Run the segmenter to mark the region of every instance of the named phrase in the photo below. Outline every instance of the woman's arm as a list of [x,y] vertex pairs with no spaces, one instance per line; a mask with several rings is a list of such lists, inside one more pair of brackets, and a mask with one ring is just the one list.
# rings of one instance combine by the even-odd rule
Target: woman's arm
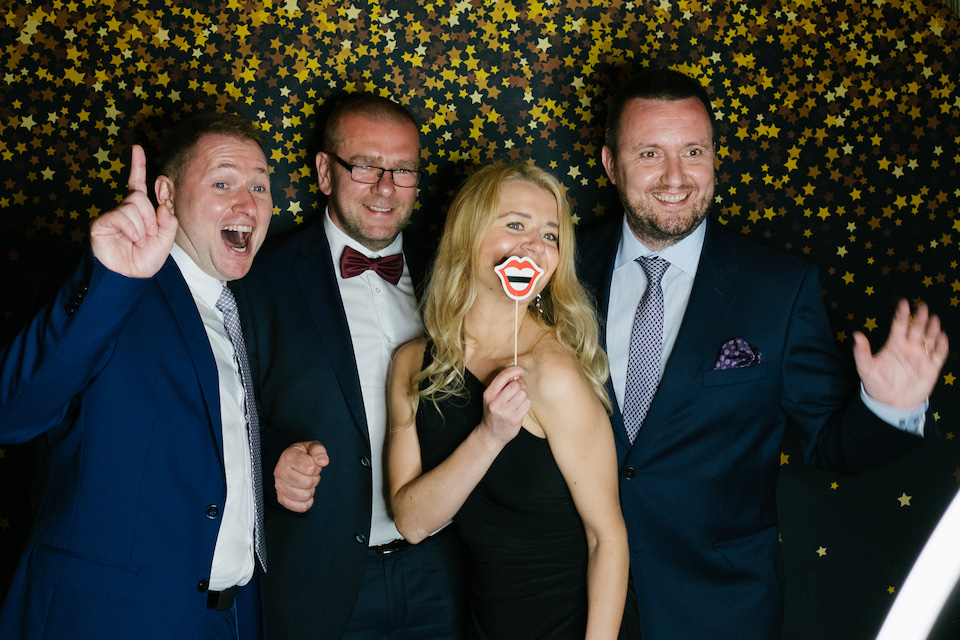
[[588,593],[588,619],[586,636],[588,640],[617,638],[625,605],[629,562],[626,531],[619,504],[616,455],[612,429],[607,414],[568,353],[551,352],[539,358],[528,379],[533,405],[531,412],[545,433],[558,466],[566,481],[584,526],[588,545],[587,587]]
[[420,369],[425,342],[420,340],[403,346],[396,355],[390,387],[391,426],[387,449],[389,491],[395,524],[405,539],[416,544],[438,529],[455,515],[507,442],[516,436],[529,407],[523,368],[515,366],[506,368],[496,376],[483,394],[484,414],[481,422],[445,461],[425,474],[422,469],[419,442],[415,421],[415,413],[409,393],[411,380]]

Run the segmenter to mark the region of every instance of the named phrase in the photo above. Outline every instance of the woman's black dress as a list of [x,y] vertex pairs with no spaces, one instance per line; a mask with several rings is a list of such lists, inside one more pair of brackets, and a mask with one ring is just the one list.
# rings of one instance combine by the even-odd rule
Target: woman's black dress
[[[586,584],[587,546],[582,522],[547,442],[522,429],[516,438],[506,445],[454,518],[462,539],[466,556],[471,638],[486,640],[583,639],[585,631],[587,607]],[[420,400],[416,420],[424,472],[432,469],[449,456],[482,419],[483,384],[467,370],[465,377],[466,397],[447,398],[439,403],[439,411],[432,401]]]

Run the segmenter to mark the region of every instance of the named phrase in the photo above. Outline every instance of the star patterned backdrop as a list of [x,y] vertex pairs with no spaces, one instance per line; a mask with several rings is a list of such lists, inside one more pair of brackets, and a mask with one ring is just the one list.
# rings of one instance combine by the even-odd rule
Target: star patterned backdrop
[[[456,187],[469,171],[490,160],[534,161],[562,180],[582,228],[621,211],[599,161],[606,100],[636,65],[670,66],[698,77],[708,88],[718,120],[718,161],[715,215],[728,228],[817,264],[838,346],[849,355],[854,330],[864,331],[879,349],[898,297],[931,304],[955,342],[932,399],[943,440],[875,473],[849,479],[805,468],[791,438],[785,439],[781,459],[781,536],[786,566],[786,638],[872,638],[929,532],[960,484],[958,350],[960,342],[960,61],[960,20],[941,3],[915,0],[729,2],[586,0],[415,2],[392,0],[178,2],[59,0],[51,2],[0,2],[0,228],[0,337],[5,342],[24,324],[79,258],[91,219],[124,197],[130,144],[140,142],[152,153],[163,125],[200,106],[237,111],[258,122],[268,141],[275,201],[271,234],[309,221],[319,203],[312,162],[314,131],[330,98],[363,90],[391,97],[407,106],[422,123],[424,181],[410,232],[435,236]],[[43,442],[0,447],[0,594],[27,533]],[[954,638],[955,606],[937,633]]]

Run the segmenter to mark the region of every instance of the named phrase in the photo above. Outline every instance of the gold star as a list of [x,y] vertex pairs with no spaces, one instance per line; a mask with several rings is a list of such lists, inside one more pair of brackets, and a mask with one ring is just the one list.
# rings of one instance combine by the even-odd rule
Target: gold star
[[789,455],[782,452],[781,451],[780,458],[780,465],[782,466],[784,465],[789,464]]
[[821,546],[817,549],[816,553],[819,557],[823,557],[826,555],[827,551],[825,547]]
[[904,492],[898,499],[901,507],[910,506],[910,501],[913,497],[908,495]]

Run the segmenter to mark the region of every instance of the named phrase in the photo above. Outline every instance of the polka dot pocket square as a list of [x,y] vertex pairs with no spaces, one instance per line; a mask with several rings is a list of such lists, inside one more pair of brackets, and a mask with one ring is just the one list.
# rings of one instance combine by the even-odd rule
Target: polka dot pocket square
[[742,338],[737,337],[729,340],[722,345],[719,351],[717,360],[714,366],[714,370],[723,370],[750,367],[762,363],[762,355],[759,349]]

